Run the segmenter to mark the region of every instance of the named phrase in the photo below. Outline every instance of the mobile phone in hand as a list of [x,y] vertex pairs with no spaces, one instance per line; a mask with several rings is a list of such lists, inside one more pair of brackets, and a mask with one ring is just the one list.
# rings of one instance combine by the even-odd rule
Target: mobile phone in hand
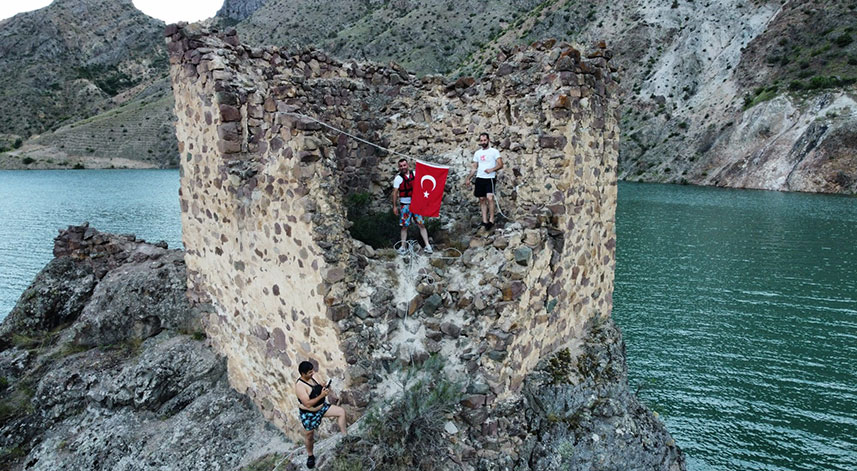
[[329,380],[326,386],[324,387],[329,388],[330,388],[332,381],[332,379],[329,379]]

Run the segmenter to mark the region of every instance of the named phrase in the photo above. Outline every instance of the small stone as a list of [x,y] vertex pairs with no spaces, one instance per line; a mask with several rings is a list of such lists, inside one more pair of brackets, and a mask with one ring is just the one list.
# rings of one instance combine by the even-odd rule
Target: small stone
[[510,301],[517,300],[520,296],[526,289],[526,285],[521,281],[513,281],[506,284],[501,289],[504,302],[505,301]]
[[416,288],[418,293],[425,296],[429,296],[434,293],[434,286],[433,284],[425,283],[419,283]]
[[345,272],[342,268],[334,267],[327,270],[323,273],[323,279],[329,283],[333,284],[345,278]]
[[506,352],[496,351],[490,351],[492,352],[488,352],[487,356],[491,359],[499,362],[504,360],[506,356]]
[[435,293],[428,297],[425,302],[423,306],[423,310],[426,314],[431,315],[442,305],[442,299],[439,295]]
[[442,324],[440,328],[443,333],[449,337],[453,339],[457,339],[460,335],[462,329],[457,325],[451,322],[446,322]]
[[444,429],[448,434],[453,435],[457,433],[458,429],[452,421],[447,421],[445,425],[444,424]]
[[539,232],[535,230],[526,230],[524,240],[523,242],[530,247],[534,247],[538,246],[541,242],[541,236]]
[[483,247],[488,244],[487,243],[486,239],[479,237],[475,237],[470,240],[469,245],[470,248],[476,248]]
[[221,104],[219,107],[221,116],[221,121],[225,123],[226,122],[231,122],[240,121],[241,117],[241,113],[238,108],[230,105]]
[[435,330],[431,330],[427,329],[425,333],[426,337],[434,341],[439,341],[443,337],[443,333],[441,331]]
[[523,266],[527,266],[532,258],[533,252],[531,248],[526,246],[518,247],[514,252],[514,256],[516,263]]
[[490,393],[490,387],[486,383],[479,381],[470,384],[467,390],[468,393],[485,395]]
[[441,351],[442,347],[440,343],[431,339],[427,339],[423,341],[425,348],[428,353],[437,353]]
[[412,314],[423,305],[424,299],[418,294],[409,302],[407,310],[407,316],[414,315]]
[[366,309],[359,305],[358,305],[354,307],[353,312],[354,315],[363,320],[364,320],[370,316],[370,313]]
[[349,310],[347,306],[343,304],[333,306],[329,308],[329,316],[332,321],[337,322],[346,318],[349,314]]

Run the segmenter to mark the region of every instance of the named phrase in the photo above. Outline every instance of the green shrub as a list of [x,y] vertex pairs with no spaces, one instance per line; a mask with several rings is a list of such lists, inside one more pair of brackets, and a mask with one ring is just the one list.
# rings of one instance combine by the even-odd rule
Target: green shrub
[[747,94],[744,98],[744,110],[748,109],[758,104],[772,99],[777,96],[778,86],[776,85],[772,85],[766,88],[760,87],[754,90],[754,94]]
[[361,428],[361,439],[344,445],[333,464],[333,469],[344,470],[357,470],[372,467],[379,469],[426,469],[441,469],[443,461],[447,459],[448,440],[443,429],[448,415],[455,412],[462,397],[462,388],[459,383],[450,380],[443,375],[443,357],[432,356],[421,365],[408,368],[402,381],[403,391],[367,413]]
[[833,76],[815,76],[810,79],[808,84],[807,89],[817,89],[830,88],[842,85],[841,81],[837,77]]
[[72,168],[77,170],[81,169],[85,169],[85,167],[82,163],[78,162]]
[[13,146],[16,150],[17,149],[21,147],[23,143],[22,138],[19,137],[14,141]]
[[346,206],[347,216],[352,225],[349,230],[352,237],[376,248],[390,247],[399,237],[399,229],[396,217],[390,210],[378,212],[371,209],[372,194],[368,193],[354,193],[346,197]]
[[837,37],[834,41],[835,44],[840,47],[844,47],[852,43],[853,39],[850,34],[846,33],[843,33],[843,34]]
[[35,159],[34,159],[30,157],[26,157],[22,159],[22,163],[25,165],[29,165],[35,162]]

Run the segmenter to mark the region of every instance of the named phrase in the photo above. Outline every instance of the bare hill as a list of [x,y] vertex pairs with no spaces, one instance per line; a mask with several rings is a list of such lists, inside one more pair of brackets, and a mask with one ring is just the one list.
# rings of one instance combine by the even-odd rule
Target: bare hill
[[166,75],[166,56],[160,36],[165,23],[147,16],[135,8],[130,0],[55,0],[51,5],[42,9],[20,14],[0,22],[0,87],[1,133],[11,133],[26,137],[54,129],[62,125],[115,107],[122,101],[121,92]]

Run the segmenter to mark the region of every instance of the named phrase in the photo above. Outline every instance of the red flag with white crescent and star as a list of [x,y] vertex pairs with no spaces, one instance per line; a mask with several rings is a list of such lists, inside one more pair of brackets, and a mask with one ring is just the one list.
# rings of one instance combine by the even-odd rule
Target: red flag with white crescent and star
[[449,170],[449,167],[421,161],[417,159],[416,164],[412,200],[410,207],[410,212],[426,217],[438,217],[445,186]]

